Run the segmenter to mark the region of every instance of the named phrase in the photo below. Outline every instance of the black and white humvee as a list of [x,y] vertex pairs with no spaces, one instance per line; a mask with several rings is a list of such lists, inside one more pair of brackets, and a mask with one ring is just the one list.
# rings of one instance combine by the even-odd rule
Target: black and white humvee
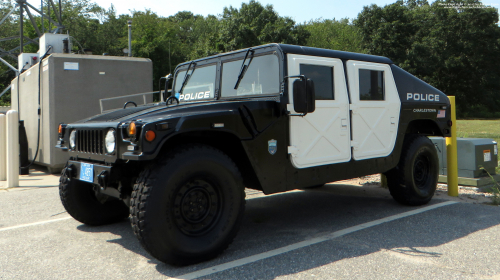
[[67,152],[69,159],[60,179],[60,197],[65,208],[76,220],[89,225],[107,224],[129,216],[133,230],[144,248],[154,257],[164,262],[176,264],[194,263],[212,258],[226,249],[235,236],[241,222],[245,203],[245,188],[257,189],[269,194],[322,185],[329,182],[378,173],[385,174],[391,195],[401,204],[421,205],[430,201],[436,188],[438,173],[438,160],[435,148],[427,136],[451,136],[450,103],[446,95],[398,67],[385,57],[281,44],[268,44],[191,61],[178,65],[173,76],[172,92],[165,102],[116,110],[77,122],[60,126],[58,147]]

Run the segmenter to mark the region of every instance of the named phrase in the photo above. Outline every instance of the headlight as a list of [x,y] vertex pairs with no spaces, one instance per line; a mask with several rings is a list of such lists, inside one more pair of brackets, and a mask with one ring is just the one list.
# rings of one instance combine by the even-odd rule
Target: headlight
[[115,149],[116,143],[115,135],[115,131],[114,129],[110,129],[107,133],[105,138],[106,152],[109,153],[113,153]]
[[76,147],[76,130],[72,130],[70,134],[69,140],[70,142],[70,147],[73,151]]

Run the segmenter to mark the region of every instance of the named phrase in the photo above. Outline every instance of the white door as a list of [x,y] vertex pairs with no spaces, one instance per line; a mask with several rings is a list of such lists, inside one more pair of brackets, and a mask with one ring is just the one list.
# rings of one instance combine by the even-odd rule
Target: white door
[[[345,162],[351,160],[349,113],[349,103],[343,65],[340,59],[298,55],[288,55],[288,76],[305,75],[314,81],[316,96],[315,104],[316,108],[315,112],[309,113],[305,116],[290,116],[290,145],[287,150],[291,155],[292,164],[297,168],[303,168]],[[289,79],[289,87],[290,103],[288,109],[292,115],[297,114],[293,109],[293,79]]]
[[352,135],[353,159],[360,160],[371,158],[384,157],[390,155],[394,148],[397,136],[401,102],[399,97],[390,66],[385,64],[373,63],[357,61],[348,61],[347,65],[349,84],[349,93],[351,98],[352,122]]

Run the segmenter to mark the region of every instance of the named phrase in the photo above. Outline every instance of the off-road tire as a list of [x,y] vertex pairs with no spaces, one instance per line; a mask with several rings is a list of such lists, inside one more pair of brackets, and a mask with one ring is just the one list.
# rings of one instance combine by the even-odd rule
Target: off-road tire
[[109,224],[120,221],[129,216],[129,211],[127,206],[122,201],[112,198],[102,203],[97,198],[93,189],[92,184],[73,179],[68,178],[64,168],[60,179],[59,190],[60,198],[63,205],[67,212],[75,219],[85,224],[95,226]]
[[130,219],[133,230],[144,249],[154,257],[163,262],[176,265],[185,265],[204,261],[215,257],[227,248],[234,238],[240,226],[244,212],[245,200],[244,186],[240,172],[234,162],[224,153],[210,146],[198,144],[193,144],[185,146],[181,146],[147,167],[141,172],[132,192],[130,207]]
[[436,149],[430,139],[424,136],[407,135],[405,138],[400,160],[397,166],[385,174],[387,179],[387,183],[392,197],[401,204],[414,206],[427,204],[433,196],[437,186],[439,169],[438,165],[439,161]]

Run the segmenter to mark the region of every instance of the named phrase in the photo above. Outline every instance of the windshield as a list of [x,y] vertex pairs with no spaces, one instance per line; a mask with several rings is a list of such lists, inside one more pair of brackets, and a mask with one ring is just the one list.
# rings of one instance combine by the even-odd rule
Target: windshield
[[174,91],[180,102],[187,102],[214,99],[214,88],[216,77],[216,64],[206,66],[198,66],[192,70],[192,67],[188,74],[192,76],[187,78],[188,79],[181,93],[180,91],[182,84],[186,75],[186,70],[180,71],[177,74],[175,81],[175,86]]
[[222,63],[221,97],[226,97],[250,95],[261,95],[278,94],[280,90],[279,69],[279,63],[277,55],[270,54],[268,55],[247,58],[246,64],[249,65],[236,90],[235,88],[235,84],[238,80],[238,76],[242,65],[243,59]]

